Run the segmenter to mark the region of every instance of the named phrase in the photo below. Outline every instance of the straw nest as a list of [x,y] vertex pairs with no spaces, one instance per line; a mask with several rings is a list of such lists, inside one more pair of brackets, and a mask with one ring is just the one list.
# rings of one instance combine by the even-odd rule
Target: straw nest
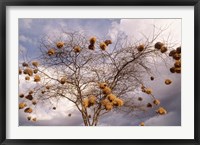
[[166,85],[169,85],[173,82],[169,79],[166,79],[165,82]]
[[99,88],[102,89],[103,89],[108,86],[107,83],[99,83]]
[[27,76],[26,75],[25,80],[30,80],[30,78],[31,77]]
[[178,60],[182,59],[181,58],[181,54],[180,54],[177,53],[173,55],[173,59]]
[[117,98],[114,94],[110,94],[108,95],[107,96],[108,100],[112,102],[113,101]]
[[35,61],[33,61],[32,64],[34,67],[38,67],[39,66],[39,62]]
[[32,102],[33,105],[36,105],[37,103],[36,99],[35,101],[34,99]]
[[50,88],[49,84],[48,86],[47,84],[46,89],[49,90]]
[[34,78],[34,82],[39,82],[41,79],[39,75],[35,75]]
[[64,42],[57,42],[56,45],[58,49],[59,47],[59,49],[63,47],[64,46]]
[[105,109],[108,110],[112,110],[113,108],[113,107],[112,103],[108,103],[105,105]]
[[107,46],[113,43],[112,42],[111,40],[110,40],[105,40],[104,42]]
[[95,46],[91,44],[88,46],[88,49],[93,50],[95,49]]
[[32,121],[35,122],[37,121],[37,118],[33,118]]
[[152,108],[154,106],[150,103],[148,103],[147,106],[148,108]]
[[23,74],[22,73],[22,70],[20,68],[19,70],[19,75]]
[[89,97],[89,103],[90,105],[94,105],[96,103],[97,97],[92,95],[92,96]]
[[29,94],[29,96],[28,94],[25,98],[29,100],[33,100],[33,96]]
[[42,90],[41,93],[43,94],[47,91]]
[[156,98],[153,102],[155,105],[159,105],[160,103],[161,102],[157,99]]
[[22,109],[27,106],[27,104],[22,102],[23,103],[19,103],[19,109]]
[[82,49],[78,46],[75,46],[73,49],[75,53],[79,53],[81,50]]
[[110,88],[109,87],[105,87],[102,91],[104,92],[102,93],[107,95],[111,93],[112,92]]
[[145,47],[144,46],[143,44],[142,44],[138,46],[137,49],[139,52],[143,51]]
[[71,114],[68,114],[69,117],[71,117]]
[[62,85],[66,83],[66,78],[64,77],[62,78],[61,78],[60,82]]
[[24,94],[20,93],[22,94],[19,94],[19,97],[22,98],[24,97]]
[[175,68],[175,72],[177,73],[181,73],[181,68]]
[[107,46],[104,42],[101,42],[100,45],[101,50],[106,50]]
[[179,68],[181,67],[181,61],[180,60],[176,60],[175,64],[174,62],[174,67]]
[[159,42],[158,42],[153,46],[157,49],[161,49],[164,45],[163,43]]
[[171,50],[169,54],[169,56],[173,57],[176,53],[176,50]]
[[118,106],[123,106],[124,103],[122,99],[118,98],[117,98],[113,101],[113,105]]
[[29,66],[28,63],[24,62],[22,64],[23,67],[28,67]]
[[88,115],[88,118],[91,118],[91,115]]
[[26,113],[32,113],[33,110],[31,108],[27,108],[23,111]]
[[49,49],[47,53],[50,57],[51,56],[55,54],[55,50],[53,49]]
[[91,37],[90,40],[89,40],[91,45],[94,45],[96,41],[96,37]]
[[28,74],[30,76],[34,75],[33,74],[33,70],[31,68],[27,68],[24,70],[24,74]]
[[176,71],[175,72],[175,67],[171,67],[170,70],[171,73],[175,73]]
[[31,118],[30,115],[29,117],[28,115],[27,120],[29,120],[30,122]]
[[163,115],[167,114],[167,112],[163,107],[159,107],[157,111],[156,109],[156,113],[160,114],[158,115]]
[[147,94],[152,94],[152,89],[148,88],[147,88],[143,90],[145,91],[144,92]]
[[101,101],[101,103],[104,107],[107,103],[109,103],[111,102],[107,99],[105,99]]
[[162,54],[163,53],[167,52],[168,49],[166,48],[168,47],[162,46],[160,50]]
[[51,108],[54,110],[56,110],[56,107]]
[[34,74],[38,73],[38,69],[35,69],[33,70]]
[[179,55],[181,52],[181,46],[176,48],[176,51]]
[[86,98],[82,101],[84,102],[82,103],[85,108],[89,107],[89,100],[90,99]]
[[140,126],[145,126],[145,124],[146,123],[142,122],[141,121]]

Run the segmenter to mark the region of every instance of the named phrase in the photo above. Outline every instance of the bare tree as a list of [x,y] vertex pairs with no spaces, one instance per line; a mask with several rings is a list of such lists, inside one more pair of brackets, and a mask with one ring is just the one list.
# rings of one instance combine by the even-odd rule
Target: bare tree
[[[152,88],[145,85],[144,76],[149,75],[151,81],[154,79],[153,74],[155,70],[151,67],[159,60],[162,60],[166,67],[174,64],[167,64],[166,58],[172,57],[175,61],[174,66],[168,69],[173,73],[181,73],[181,47],[177,48],[177,44],[171,43],[167,40],[157,41],[164,29],[155,30],[150,38],[144,35],[144,39],[130,42],[122,35],[118,37],[114,44],[111,40],[103,40],[94,36],[90,37],[78,32],[62,32],[60,36],[53,39],[46,34],[40,41],[40,54],[37,58],[22,63],[19,69],[19,75],[24,74],[25,80],[28,81],[34,81],[37,85],[27,92],[20,93],[20,99],[19,109],[24,109],[24,113],[31,113],[33,110],[31,106],[44,102],[47,100],[56,100],[60,98],[65,98],[74,104],[81,115],[85,126],[94,126],[98,125],[99,119],[102,116],[112,111],[123,111],[128,113],[132,112],[145,110],[151,108],[160,104],[159,100],[154,97]],[[130,94],[137,91],[139,91],[151,96],[152,100],[150,103],[141,105],[134,101]],[[167,113],[166,109],[162,107],[155,111],[162,116]],[[170,85],[171,81],[169,79],[165,81],[166,85]],[[143,98],[135,96],[133,97],[137,97],[138,101],[142,101]],[[31,121],[31,116],[27,118]],[[56,109],[56,106],[51,109]]]

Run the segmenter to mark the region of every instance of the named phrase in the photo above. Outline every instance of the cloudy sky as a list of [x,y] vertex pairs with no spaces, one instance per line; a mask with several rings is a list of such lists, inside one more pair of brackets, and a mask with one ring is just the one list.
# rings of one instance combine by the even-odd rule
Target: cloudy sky
[[[168,40],[181,45],[181,19],[19,19],[19,62],[27,61],[38,56],[39,54],[39,40],[46,34],[53,37],[59,35],[62,30],[67,31],[77,31],[82,32],[88,35],[95,36],[106,39],[111,39],[114,43],[118,36],[122,34],[126,35],[128,40],[140,40],[144,38],[144,34],[147,36],[151,36],[153,27],[167,29],[159,38],[159,40]],[[157,74],[155,77],[155,81],[149,81],[149,85],[151,85],[154,91],[154,95],[161,101],[161,105],[167,109],[168,113],[163,116],[159,116],[155,113],[155,109],[151,109],[147,112],[142,112],[135,115],[113,112],[112,111],[100,119],[99,125],[108,126],[114,125],[115,126],[137,126],[141,122],[145,122],[145,125],[156,126],[181,126],[181,74],[171,74],[167,68],[162,64],[159,65]],[[31,115],[39,120],[37,122],[27,121],[27,115],[21,110],[19,110],[19,126],[24,126],[47,125],[58,126],[78,126],[83,125],[80,113],[66,100],[62,100],[58,102],[57,108],[55,111],[50,108],[38,105],[36,111]],[[21,80],[19,86],[19,92],[23,92],[35,84],[31,83],[28,84]],[[163,83],[163,80],[169,78],[174,81],[171,85],[167,86]],[[73,116],[68,117],[69,112]],[[67,103],[67,109],[64,107]]]

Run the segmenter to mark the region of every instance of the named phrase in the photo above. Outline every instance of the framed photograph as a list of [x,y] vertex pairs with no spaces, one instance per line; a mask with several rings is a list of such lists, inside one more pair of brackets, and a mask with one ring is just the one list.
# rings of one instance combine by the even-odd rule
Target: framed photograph
[[1,1],[0,29],[1,35],[0,40],[1,48],[1,80],[0,140],[1,144],[81,144],[121,144],[153,144],[157,143],[176,144],[200,144],[199,127],[199,107],[198,74],[200,31],[199,26],[200,2],[188,0],[160,1],[132,0],[117,1],[119,0],[97,1],[44,0],[38,1],[14,0]]

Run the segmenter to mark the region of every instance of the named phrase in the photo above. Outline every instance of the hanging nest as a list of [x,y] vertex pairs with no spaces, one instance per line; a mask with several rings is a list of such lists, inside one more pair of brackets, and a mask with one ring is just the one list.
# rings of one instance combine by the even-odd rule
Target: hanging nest
[[100,45],[101,50],[106,50],[107,45],[103,42],[101,42]]
[[105,99],[101,101],[101,103],[104,107],[107,103],[109,103],[111,102],[107,99]]
[[112,92],[110,88],[109,87],[105,87],[102,91],[104,92],[102,93],[107,95],[111,93]]
[[61,78],[60,82],[62,85],[66,83],[66,78],[64,77],[62,78]]
[[163,46],[163,48],[162,46],[160,50],[161,52],[162,53],[168,52],[166,51],[168,50],[167,47]]
[[175,55],[174,53],[173,59],[178,60],[180,60],[181,56],[181,54],[176,53]]
[[35,122],[37,121],[37,118],[33,118],[32,121]]
[[68,117],[71,117],[71,114],[68,114]]
[[104,43],[108,46],[110,44],[112,44],[112,41],[110,40],[105,40]]
[[112,102],[113,101],[117,98],[116,97],[114,94],[111,94],[107,95],[108,100]]
[[137,49],[139,52],[143,51],[145,48],[143,44],[142,44],[138,46]]
[[159,107],[158,111],[157,109],[156,112],[157,113],[160,115],[164,115],[168,113],[167,112],[163,107]]
[[95,46],[91,44],[88,46],[88,49],[93,50],[95,49]]
[[23,67],[28,67],[29,66],[28,63],[24,62],[22,64]]
[[41,93],[43,94],[47,91],[42,90]]
[[30,80],[30,78],[31,77],[27,76],[26,75],[25,80]]
[[181,68],[175,68],[175,72],[177,73],[181,73]]
[[153,82],[154,78],[152,75],[150,78]]
[[171,67],[170,70],[171,73],[175,73],[176,71],[175,72],[175,67]]
[[34,82],[39,82],[41,79],[39,75],[35,75],[34,78]]
[[108,103],[105,105],[105,109],[110,111],[111,109],[112,111],[113,107],[112,103]]
[[179,68],[181,67],[181,61],[180,60],[176,60],[175,64],[174,62],[174,67]]
[[30,76],[34,75],[33,74],[33,70],[31,68],[27,68],[24,70],[24,74],[28,74]]
[[75,46],[73,49],[75,53],[79,53],[81,50],[82,49],[78,46]]
[[23,111],[26,113],[32,113],[33,110],[31,108],[27,108]]
[[176,48],[176,52],[179,54],[181,54],[181,46]]
[[99,83],[99,88],[101,89],[105,89],[103,88],[107,87],[107,83]]
[[148,88],[147,88],[144,90],[146,94],[152,94],[152,89]]
[[47,84],[46,89],[49,90],[50,88],[49,84],[48,86]]
[[152,108],[154,106],[150,103],[148,103],[147,106],[148,108]]
[[55,54],[55,50],[53,49],[49,49],[47,53],[49,56],[54,55]]
[[123,106],[124,103],[122,99],[118,98],[116,98],[113,102],[114,105],[117,106]]
[[27,104],[22,102],[23,103],[19,103],[19,109],[22,109],[27,106]]
[[30,92],[29,90],[29,95],[32,95],[33,93],[32,89]]
[[38,67],[39,65],[40,64],[36,61],[33,61],[32,64],[34,67]]
[[54,110],[56,110],[56,107],[51,108]]
[[91,37],[93,38],[89,38],[91,39],[89,40],[91,45],[94,45],[96,41],[96,37]]
[[169,79],[166,79],[165,82],[166,85],[169,85],[173,82]]
[[89,103],[90,105],[94,105],[96,103],[97,97],[93,96],[90,96],[89,99]]
[[56,45],[58,49],[59,47],[59,49],[63,47],[64,46],[64,42],[57,42]]
[[25,98],[29,100],[33,100],[33,96],[29,94],[29,96],[28,94]]
[[159,42],[158,42],[153,46],[157,49],[161,49],[164,45],[163,43]]
[[83,101],[83,105],[85,108],[89,107],[89,99],[87,98],[86,97]]
[[141,121],[140,126],[145,126],[144,122],[142,122]]
[[88,115],[88,118],[91,118],[91,115]]
[[160,103],[161,102],[157,99],[156,98],[153,102],[155,105],[159,105]]
[[19,75],[23,74],[22,73],[22,70],[20,68],[19,70]]
[[34,74],[38,73],[38,69],[35,69],[33,70]]
[[22,98],[24,97],[24,94],[19,94],[19,97]]
[[34,99],[32,102],[33,105],[36,105],[37,103],[36,99],[35,101]]
[[30,115],[29,117],[28,115],[27,120],[30,121],[31,119]]
[[138,101],[142,101],[144,99],[142,97],[138,97]]
[[173,57],[176,53],[176,50],[171,50],[169,54],[169,56]]

